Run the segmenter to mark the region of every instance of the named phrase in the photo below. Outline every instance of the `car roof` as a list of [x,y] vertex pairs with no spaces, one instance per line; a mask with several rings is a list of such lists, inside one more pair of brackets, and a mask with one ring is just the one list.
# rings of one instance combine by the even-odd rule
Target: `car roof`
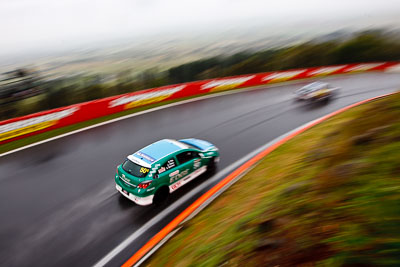
[[182,143],[172,139],[163,139],[145,147],[138,151],[133,154],[132,156],[146,163],[151,165],[161,159],[168,155],[184,149],[188,149],[188,146]]
[[301,88],[300,90],[309,90],[320,89],[320,88],[328,85],[328,83],[319,81],[318,81],[311,83]]

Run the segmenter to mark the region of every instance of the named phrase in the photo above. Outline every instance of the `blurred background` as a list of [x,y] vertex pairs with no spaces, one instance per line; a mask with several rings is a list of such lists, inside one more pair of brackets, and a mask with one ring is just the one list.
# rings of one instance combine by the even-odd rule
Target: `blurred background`
[[286,69],[357,62],[400,60],[400,22],[398,18],[400,3],[396,0],[379,1],[375,0],[331,1],[312,0],[306,1],[289,0],[273,1],[251,0],[188,1],[180,0],[99,0],[95,1],[3,0],[0,4],[0,29],[3,35],[0,45],[0,120],[58,107],[105,97],[164,85],[218,77]]
[[[394,0],[200,0],[0,0],[0,121],[32,113],[92,100],[166,85],[234,75],[340,64],[400,60],[400,0]],[[115,190],[115,167],[129,154],[161,138],[197,137],[214,143],[221,151],[220,170],[227,170],[257,148],[301,125],[361,100],[397,90],[400,82],[399,73],[365,73],[323,79],[342,91],[335,101],[305,105],[295,101],[293,93],[310,80],[304,80],[279,87],[199,101],[133,117],[21,150],[13,148],[88,125],[82,124],[35,136],[0,148],[10,152],[0,156],[0,244],[0,266],[91,266],[138,232],[137,237],[109,262],[108,266],[120,266],[152,236],[211,186],[223,177],[222,173],[213,180],[204,177],[190,183],[172,196],[167,207],[142,207],[135,205]],[[316,256],[314,244],[331,245],[332,250],[319,250],[320,255],[353,250],[361,257],[376,251],[376,266],[400,266],[400,243],[399,204],[400,98],[397,94],[392,100],[376,103],[365,111],[338,124],[321,127],[320,138],[310,135],[294,147],[305,152],[296,156],[285,156],[270,165],[281,179],[270,179],[268,171],[261,170],[260,181],[273,181],[283,193],[275,199],[252,190],[265,190],[259,182],[238,189],[247,196],[237,198],[238,205],[224,202],[217,208],[250,214],[247,221],[234,222],[232,232],[239,235],[250,229],[263,229],[256,238],[244,238],[240,245],[252,240],[261,241],[259,251],[264,252],[274,246],[287,248],[293,239],[283,235],[270,237],[264,232],[273,224],[276,230],[290,218],[299,246],[292,247],[310,249],[303,255]],[[49,127],[54,117],[2,127],[0,134],[9,139]],[[221,249],[220,258],[231,248],[197,242],[195,246],[201,249],[200,261]],[[259,209],[263,215],[249,212],[249,206],[264,197],[267,209]],[[218,216],[230,219],[236,217],[216,212],[206,218],[214,218],[217,223],[208,233],[221,228]],[[339,263],[331,262],[322,266],[354,266],[340,263],[350,254],[339,254]],[[258,266],[295,266],[279,262],[274,264],[254,264]],[[271,213],[269,207],[274,205],[284,215]],[[362,263],[356,266],[372,266],[369,256]],[[240,240],[226,234],[228,246],[232,240]],[[281,250],[282,259],[289,258],[286,250]],[[339,239],[321,239],[332,235],[336,233]],[[323,225],[313,219],[328,218]],[[228,265],[218,258],[216,266]],[[164,259],[176,260],[171,252]],[[392,258],[382,259],[382,251]],[[198,194],[189,195],[200,187]],[[163,214],[163,219],[152,223]],[[301,181],[304,177],[313,181]]]

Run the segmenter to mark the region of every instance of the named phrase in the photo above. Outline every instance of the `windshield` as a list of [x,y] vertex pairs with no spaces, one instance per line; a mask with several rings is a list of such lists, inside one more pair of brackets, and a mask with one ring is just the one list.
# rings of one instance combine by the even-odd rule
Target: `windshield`
[[122,165],[122,167],[125,171],[134,176],[141,178],[146,177],[150,169],[139,165],[127,159]]

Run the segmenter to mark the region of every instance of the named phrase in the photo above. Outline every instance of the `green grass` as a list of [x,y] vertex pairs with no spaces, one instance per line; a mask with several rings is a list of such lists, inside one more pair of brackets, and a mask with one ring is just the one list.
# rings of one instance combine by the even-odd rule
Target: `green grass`
[[281,146],[257,164],[258,165],[220,196],[213,203],[191,220],[187,222],[181,230],[145,263],[150,266],[340,266],[400,266],[400,93],[395,95],[354,108],[310,129]]

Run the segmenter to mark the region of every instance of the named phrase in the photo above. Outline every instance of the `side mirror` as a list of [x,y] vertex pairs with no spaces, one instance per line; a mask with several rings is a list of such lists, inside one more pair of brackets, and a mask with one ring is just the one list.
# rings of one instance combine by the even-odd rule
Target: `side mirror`
[[153,175],[154,179],[158,179],[159,175],[158,177],[158,174],[155,174]]

